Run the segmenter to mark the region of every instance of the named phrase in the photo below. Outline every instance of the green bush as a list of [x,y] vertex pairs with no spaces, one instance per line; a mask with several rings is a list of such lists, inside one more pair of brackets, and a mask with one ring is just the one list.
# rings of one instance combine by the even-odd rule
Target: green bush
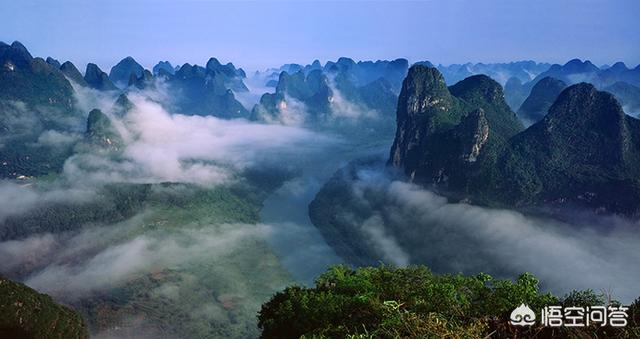
[[424,266],[401,268],[382,265],[378,267],[367,267],[354,270],[345,266],[336,266],[319,276],[313,288],[292,286],[277,294],[268,302],[263,305],[258,317],[263,338],[321,338],[325,337],[374,338],[420,337],[425,338],[476,338],[495,335],[497,337],[532,336],[535,330],[546,335],[555,336],[593,338],[612,335],[630,338],[639,331],[632,323],[624,330],[609,328],[598,329],[518,328],[508,325],[509,316],[512,310],[523,303],[529,305],[538,315],[544,306],[565,304],[573,306],[604,304],[604,298],[589,290],[572,292],[562,300],[549,293],[542,293],[539,289],[539,280],[529,273],[522,274],[516,281],[495,279],[483,273],[471,277],[458,274],[437,275]]

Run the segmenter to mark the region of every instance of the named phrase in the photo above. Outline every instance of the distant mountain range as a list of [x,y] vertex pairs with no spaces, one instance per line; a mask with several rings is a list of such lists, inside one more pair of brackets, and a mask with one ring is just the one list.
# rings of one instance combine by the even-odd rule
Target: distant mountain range
[[391,83],[395,92],[399,92],[402,80],[406,75],[408,68],[408,61],[404,59],[369,61],[361,61],[355,62],[352,58],[342,57],[335,61],[327,61],[323,67],[318,59],[312,63],[307,65],[293,64],[286,64],[276,69],[269,69],[263,72],[267,74],[267,80],[266,85],[271,85],[275,86],[279,77],[282,72],[293,74],[301,71],[306,75],[315,70],[319,70],[326,74],[348,74],[355,86],[364,86],[378,79],[383,78]]
[[[209,59],[205,67],[188,64],[176,67],[165,61],[158,63],[153,72],[146,70],[133,57],[127,57],[112,67],[108,74],[91,62],[87,66],[84,75],[69,61],[61,63],[54,58],[34,58],[22,44],[15,42],[11,45],[0,43],[0,107],[5,118],[0,121],[1,138],[6,145],[0,152],[0,158],[5,164],[0,169],[1,176],[38,175],[59,169],[72,150],[72,146],[52,148],[35,143],[41,132],[46,130],[85,133],[88,113],[78,110],[76,88],[89,88],[107,93],[115,98],[133,91],[156,90],[159,82],[172,96],[158,98],[161,104],[173,111],[193,115],[211,115],[223,118],[242,118],[271,123],[302,123],[311,128],[338,128],[349,133],[392,135],[397,110],[403,103],[398,96],[409,67],[407,59],[356,62],[344,57],[322,64],[317,60],[308,65],[289,64],[266,72],[265,85],[274,84],[274,93],[265,93],[254,107],[244,107],[234,95],[247,91],[245,72],[231,63],[223,64],[213,57]],[[575,59],[563,65],[549,65],[528,61],[494,64],[437,65],[442,82],[437,85],[443,96],[438,99],[451,106],[451,112],[438,118],[433,124],[458,122],[474,107],[482,110],[475,113],[480,122],[486,117],[490,129],[497,129],[499,134],[490,133],[490,139],[497,137],[507,140],[523,128],[511,111],[517,111],[521,120],[534,124],[542,119],[565,87],[583,80],[591,81],[596,88],[614,93],[626,112],[632,114],[640,109],[639,68],[630,69],[621,62],[602,70],[589,62]],[[446,83],[465,76],[465,80],[459,81],[445,92]],[[504,90],[491,76],[506,82]],[[415,63],[424,67],[433,66],[429,61]],[[489,75],[471,75],[482,71]]]
[[248,117],[249,112],[240,102],[236,100],[233,91],[247,91],[246,87],[242,81],[244,73],[241,69],[237,69],[231,64],[221,65],[215,58],[211,58],[205,67],[188,64],[182,65],[173,75],[168,72],[161,72],[159,77],[166,81],[170,91],[176,94],[174,104],[177,110],[186,114],[205,115],[212,115],[224,118],[237,118]]
[[568,84],[574,84],[580,82],[588,82],[600,87],[605,87],[619,81],[623,81],[636,86],[640,85],[640,65],[633,69],[629,69],[624,63],[620,62],[616,63],[612,67],[602,70],[587,60],[582,62],[580,59],[573,59],[563,65],[554,64],[546,71],[540,74],[532,80],[531,86],[546,77],[553,77],[563,81]]
[[[640,109],[640,98],[635,94],[640,82],[640,75],[639,66],[633,69],[629,68],[623,63],[619,62],[610,67],[599,68],[588,61],[573,59],[563,65],[557,64],[539,63],[532,61],[521,61],[506,63],[474,63],[443,65],[435,65],[428,61],[418,61],[414,64],[438,68],[448,85],[454,84],[470,76],[482,74],[489,76],[503,86],[507,104],[515,111],[519,111],[522,104],[529,96],[534,86],[541,80],[548,77],[563,81],[567,86],[581,82],[588,82],[594,84],[597,88],[611,92],[621,101],[627,113],[635,115]],[[399,67],[406,59],[398,59],[394,61],[356,62],[348,58],[341,58],[334,62],[328,61],[323,67],[317,59],[309,65],[291,64],[286,64],[277,69],[266,70],[269,74],[265,83],[268,87],[277,87],[280,72],[291,74],[302,71],[307,76],[312,70],[321,70],[325,73],[341,71],[350,73],[356,84],[365,84],[377,78],[383,78],[389,81],[394,92],[398,93],[402,80],[406,74],[408,68]],[[532,121],[527,117],[522,117],[527,121]]]
[[[567,85],[571,85],[582,82],[592,83],[598,89],[608,91],[615,95],[623,104],[628,114],[636,114],[640,105],[640,97],[636,96],[637,89],[640,85],[640,65],[633,69],[628,68],[624,63],[619,62],[608,68],[600,69],[589,61],[584,61],[577,59],[573,59],[563,65],[556,64],[552,65],[549,69],[539,74],[529,82],[521,82],[520,79],[510,79],[505,86],[505,93],[507,100],[512,108],[519,111],[526,98],[530,95],[538,95],[532,91],[536,85],[544,79],[551,78],[559,80]],[[547,99],[539,99],[533,98],[534,101]],[[524,107],[525,111],[529,108]]]
[[172,74],[166,67],[155,76],[130,57],[124,59],[112,68],[109,75],[92,62],[87,65],[84,76],[70,60],[62,63],[52,58],[34,58],[20,42],[10,44],[0,43],[0,129],[0,140],[5,147],[0,147],[0,177],[36,176],[59,171],[67,158],[74,152],[74,142],[56,145],[39,143],[38,139],[43,132],[48,131],[62,135],[69,140],[79,140],[73,136],[85,133],[88,125],[93,144],[116,141],[111,133],[106,137],[91,130],[92,126],[104,126],[110,120],[98,112],[83,112],[79,107],[77,90],[84,88],[100,91],[115,99],[119,94],[117,111],[123,112],[131,108],[126,96],[128,92],[155,88],[156,80],[161,79],[170,92],[170,96],[158,98],[164,100],[161,104],[183,114],[218,116],[224,118],[247,118],[250,112],[235,99],[233,91],[247,91],[242,79],[246,76],[242,69],[237,69],[230,63],[223,65],[214,58],[210,58],[206,68],[194,65],[185,64]]
[[[399,59],[391,61],[358,62],[342,57],[335,62],[329,61],[323,66],[317,61],[309,65],[303,66],[295,64],[284,65],[278,70],[267,76],[266,85],[275,85],[275,93],[265,93],[252,111],[251,119],[256,121],[273,122],[288,124],[304,124],[312,128],[320,126],[324,128],[346,128],[356,133],[375,131],[388,134],[393,133],[390,128],[397,100],[397,93],[408,68],[407,59]],[[276,82],[272,77],[278,71],[280,72]]]
[[484,74],[499,82],[503,87],[510,78],[515,78],[524,83],[530,81],[537,76],[549,69],[551,65],[547,63],[539,63],[530,61],[521,61],[506,63],[473,63],[445,65],[439,65],[436,67],[442,74],[448,84],[454,84],[470,76],[480,74]]

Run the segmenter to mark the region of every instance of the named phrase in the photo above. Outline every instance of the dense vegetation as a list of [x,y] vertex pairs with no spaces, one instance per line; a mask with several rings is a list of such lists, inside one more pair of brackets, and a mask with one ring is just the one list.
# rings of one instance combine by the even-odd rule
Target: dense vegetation
[[[218,337],[256,337],[255,314],[262,302],[292,280],[262,237],[248,236],[231,246],[228,252],[174,259],[179,263],[146,272],[140,272],[122,282],[85,296],[57,295],[85,317],[92,333],[104,333],[116,337],[136,336],[145,331],[153,335],[201,338]],[[46,203],[27,214],[15,215],[1,222],[2,239],[17,239],[44,232],[67,235],[97,228],[122,230],[115,238],[98,240],[97,249],[125,244],[140,236],[156,239],[174,239],[187,248],[193,244],[189,234],[227,234],[235,231],[258,232],[259,213],[263,199],[287,177],[285,173],[274,171],[254,171],[243,172],[243,177],[234,184],[209,188],[185,184],[111,184],[98,189],[95,195],[85,201],[65,201]],[[20,266],[8,274],[17,279],[23,279],[49,265],[47,259],[38,259],[32,264]]]
[[518,328],[508,325],[507,321],[512,310],[522,303],[529,305],[538,315],[543,307],[549,305],[586,306],[617,303],[591,291],[575,291],[562,298],[540,291],[535,277],[527,273],[521,275],[515,282],[508,280],[497,280],[486,274],[479,274],[475,276],[433,274],[429,269],[423,266],[400,268],[385,266],[360,268],[356,270],[343,266],[336,266],[331,268],[317,279],[314,287],[309,288],[292,286],[277,294],[261,308],[258,321],[264,338],[399,338],[403,337],[424,338],[500,338],[535,337],[600,338],[604,337],[637,338],[640,334],[640,299],[634,303],[629,311],[629,325],[623,329],[608,327],[567,328],[533,327]]
[[637,179],[640,172],[640,121],[625,114],[620,105],[611,94],[598,91],[593,85],[582,83],[569,87],[562,92],[542,120],[525,130],[505,102],[501,86],[486,76],[473,76],[447,88],[441,74],[434,68],[413,65],[404,83],[397,110],[397,130],[389,162],[402,170],[414,182],[431,185],[446,195],[484,205],[512,208],[551,205],[555,207],[580,207],[600,213],[614,213],[633,215],[639,212],[640,186]]
[[583,83],[566,88],[551,107],[543,120],[509,140],[509,149],[503,153],[497,164],[505,181],[496,186],[505,201],[511,201],[517,206],[545,203],[557,205],[572,205],[585,206],[598,212],[634,215],[639,212],[640,186],[638,179],[640,172],[640,121],[625,114],[616,99],[609,93],[597,91],[593,85]]
[[[0,337],[87,337],[81,313],[93,332],[111,337],[133,337],[143,333],[151,337],[256,337],[255,315],[261,303],[292,280],[262,236],[258,215],[265,197],[286,180],[286,173],[266,168],[239,173],[232,183],[212,188],[180,183],[137,184],[120,182],[90,185],[91,195],[38,201],[28,213],[18,212],[0,220],[0,240],[18,240],[47,233],[65,247],[65,239],[92,231],[110,229],[117,235],[93,240],[98,244],[70,259],[60,259],[55,252],[1,272],[21,280],[29,280],[51,266],[76,267],[107,249],[122,247],[140,238],[153,244],[172,239],[184,250],[199,246],[196,237],[224,238],[227,233],[247,231],[246,237],[221,253],[182,252],[148,270],[136,270],[128,276],[109,276],[110,284],[85,291],[65,290],[62,282],[50,281],[39,287],[78,310],[79,314],[24,286],[0,278]],[[451,70],[465,79],[449,88],[437,71],[424,68],[409,81],[400,106],[402,110],[417,107],[418,134],[429,134],[428,152],[417,157],[409,151],[405,164],[421,166],[426,159],[455,169],[442,176],[442,168],[429,168],[430,173],[441,172],[439,180],[462,183],[468,192],[492,192],[486,187],[499,187],[509,200],[527,204],[543,185],[542,179],[560,182],[557,174],[571,177],[576,188],[596,181],[596,189],[615,180],[604,199],[638,184],[627,179],[640,173],[626,164],[637,160],[638,154],[628,146],[640,139],[640,122],[618,118],[615,105],[607,97],[591,102],[590,115],[577,114],[569,104],[556,108],[578,122],[583,117],[598,119],[594,112],[611,113],[600,126],[620,132],[622,147],[607,149],[604,160],[593,156],[588,142],[566,146],[561,139],[546,138],[546,130],[564,130],[562,137],[576,137],[570,130],[591,131],[589,124],[555,125],[550,122],[507,145],[507,140],[523,129],[504,101],[501,85],[484,75],[469,76],[466,64]],[[561,299],[538,291],[538,280],[526,273],[515,282],[494,279],[489,276],[435,275],[423,267],[397,269],[385,266],[355,270],[336,266],[320,277],[315,288],[289,287],[264,305],[259,318],[264,337],[444,337],[518,336],[532,334],[506,326],[505,315],[522,301],[536,308],[555,303],[590,305],[605,303],[603,298],[590,291],[577,291]],[[108,115],[95,108],[87,116],[79,111],[72,82],[116,95],[116,85],[153,90],[154,77],[131,58],[124,59],[109,76],[93,63],[88,65],[84,78],[72,63],[34,57],[18,42],[0,47],[0,178],[19,178],[22,188],[37,194],[80,187],[83,178],[59,178],[65,160],[77,153],[101,153],[116,161],[124,145]],[[267,120],[255,113],[277,115],[288,99],[291,110],[304,109],[314,123],[326,121],[353,139],[392,134],[397,93],[408,68],[407,60],[363,62],[342,58],[323,67],[318,64],[281,73],[275,94],[265,94],[254,111],[255,120]],[[172,94],[171,101],[161,103],[176,112],[225,118],[250,117],[233,93],[246,91],[244,70],[211,58],[205,67],[186,64],[174,71],[169,64],[157,73]],[[351,187],[334,178],[311,207],[312,219],[331,226],[334,235],[343,230],[335,216],[344,211],[359,218],[371,212],[354,206]],[[352,229],[347,229],[347,235],[329,240],[337,252],[359,258],[376,257]],[[605,328],[549,334],[579,337],[613,335],[638,336],[636,312],[633,326],[623,332]],[[459,161],[475,162],[482,148],[482,166],[472,167],[474,178],[455,168]],[[122,116],[134,106],[124,93],[118,97],[113,114]],[[51,144],[40,142],[46,130],[64,142]],[[595,160],[612,164],[605,173],[586,161]],[[359,118],[373,110],[380,119],[363,123]],[[617,146],[617,134],[598,141]],[[617,91],[635,95],[634,88],[615,86]],[[595,139],[588,132],[572,139],[582,141]],[[627,201],[637,201],[636,191],[626,192]],[[563,146],[548,149],[539,139]],[[347,114],[346,121],[337,121],[334,113]],[[568,192],[560,185],[554,191]],[[423,167],[417,177],[426,176]],[[423,246],[425,239],[413,239]]]
[[81,316],[76,312],[66,307],[57,304],[48,296],[40,293],[22,284],[0,277],[0,337],[15,339],[28,338],[41,339],[48,338],[71,339],[89,338],[88,331]]
[[68,136],[76,132],[83,118],[75,106],[74,92],[70,83],[61,72],[40,58],[33,58],[26,48],[18,42],[8,45],[0,41],[0,146],[0,178],[39,175],[43,175],[61,169],[62,165],[71,152],[70,145],[59,144],[54,147],[40,143],[38,138],[44,130],[66,131]]
[[[122,184],[111,184],[98,188],[95,195],[84,201],[56,201],[43,203],[30,213],[11,216],[0,222],[0,240],[22,238],[32,234],[47,232],[55,233],[76,230],[88,224],[100,224],[121,222],[148,208],[158,207],[165,210],[174,209],[175,213],[197,207],[205,208],[216,215],[216,222],[257,222],[260,205],[258,198],[265,194],[258,189],[250,190],[247,186],[223,187],[206,189],[193,185],[173,184],[169,183],[156,185],[146,184]],[[244,196],[244,191],[251,195]]]
[[[136,336],[142,331],[152,335],[197,338],[226,337],[255,337],[257,333],[254,316],[260,305],[276,290],[291,281],[289,275],[280,265],[277,258],[262,238],[251,235],[232,245],[229,251],[176,259],[181,263],[136,275],[122,284],[71,304],[85,315],[92,330],[107,333],[116,337]],[[220,187],[213,189],[204,189],[196,186],[167,184],[149,187],[143,203],[147,212],[139,224],[127,234],[122,235],[126,240],[141,235],[163,238],[182,239],[185,232],[215,232],[221,235],[236,230],[256,230],[261,203],[266,195],[265,188],[247,183],[231,187]],[[144,317],[144,328],[134,320],[140,316]],[[192,241],[187,238],[184,243],[188,245]]]
[[0,85],[0,100],[19,100],[33,106],[39,105],[53,108],[73,110],[73,88],[65,78],[63,74],[40,58],[33,58],[26,48],[17,41],[10,45],[0,42]]

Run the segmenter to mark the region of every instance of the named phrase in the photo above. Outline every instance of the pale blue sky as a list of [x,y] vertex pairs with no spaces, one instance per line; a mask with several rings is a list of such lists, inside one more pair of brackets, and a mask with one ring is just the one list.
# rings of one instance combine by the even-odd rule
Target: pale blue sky
[[634,68],[640,61],[640,0],[490,0],[374,1],[297,1],[244,1],[227,2],[208,0],[82,0],[60,1],[4,0],[1,6],[0,40],[7,42],[20,39],[36,56],[53,56],[61,61],[70,60],[82,67],[88,62],[96,62],[105,70],[129,54],[148,68],[160,60],[170,60],[174,65],[186,62],[204,64],[211,55],[223,62],[231,61],[250,70],[289,62],[308,63],[317,58],[324,62],[344,55],[357,59],[385,59],[404,57],[412,61],[429,60],[435,63],[497,62],[527,59],[563,63],[574,57],[591,60],[598,65],[621,60]]

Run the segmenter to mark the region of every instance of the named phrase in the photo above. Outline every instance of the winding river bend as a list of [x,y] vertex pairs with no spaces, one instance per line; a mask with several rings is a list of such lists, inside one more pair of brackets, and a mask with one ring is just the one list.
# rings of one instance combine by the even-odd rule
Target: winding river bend
[[386,138],[372,142],[341,141],[330,146],[320,154],[316,152],[303,154],[295,161],[295,169],[298,175],[288,181],[268,198],[264,203],[261,215],[262,222],[271,228],[267,240],[271,246],[280,258],[283,265],[292,275],[298,283],[310,285],[319,274],[325,271],[328,266],[343,263],[310,220],[308,213],[308,206],[322,186],[337,170],[351,161],[361,157],[387,153],[392,140]]

